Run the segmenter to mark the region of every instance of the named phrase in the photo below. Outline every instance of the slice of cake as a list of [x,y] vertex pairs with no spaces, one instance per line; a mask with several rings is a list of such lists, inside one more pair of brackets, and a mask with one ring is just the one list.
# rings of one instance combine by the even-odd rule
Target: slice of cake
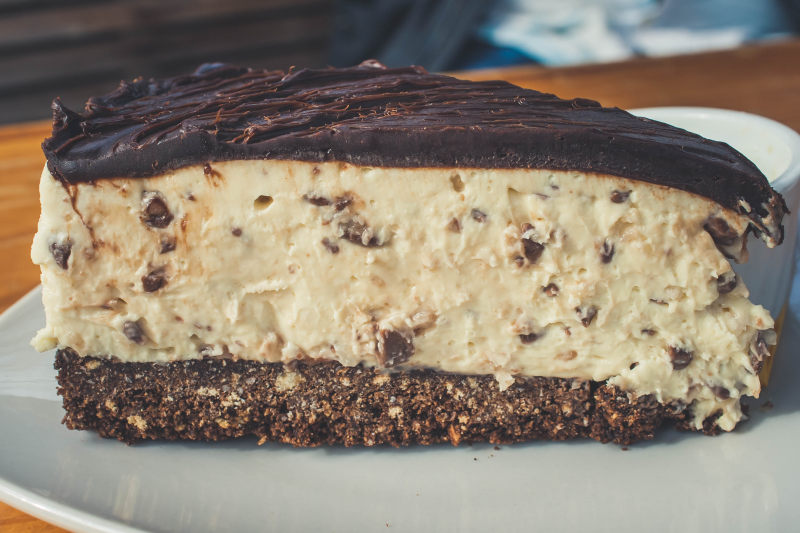
[[55,101],[53,134],[43,144],[47,162],[40,185],[42,213],[31,257],[41,268],[47,325],[33,341],[38,350],[57,348],[56,364],[67,426],[130,442],[150,438],[215,440],[246,435],[303,446],[326,444],[359,445],[586,438],[624,443],[651,437],[663,420],[708,433],[733,429],[742,417],[741,398],[760,394],[758,373],[774,339],[772,318],[751,301],[728,259],[746,260],[746,236],[751,232],[771,246],[781,243],[785,204],[754,165],[729,146],[583,99],[566,100],[500,82],[476,83],[428,73],[419,68],[388,69],[370,61],[355,68],[266,72],[216,64],[202,66],[191,76],[123,83],[114,93],[89,99],[81,114]]

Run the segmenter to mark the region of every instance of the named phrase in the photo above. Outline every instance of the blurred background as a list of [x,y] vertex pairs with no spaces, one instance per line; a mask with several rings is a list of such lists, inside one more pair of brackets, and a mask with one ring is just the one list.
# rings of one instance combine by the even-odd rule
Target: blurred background
[[187,74],[202,62],[221,61],[272,69],[352,65],[374,57],[391,66],[417,64],[434,71],[453,71],[535,63],[544,67],[619,61],[635,57],[672,55],[730,48],[758,41],[785,38],[800,34],[800,0],[284,0],[0,0],[0,123],[48,118],[51,98],[59,95],[69,107],[81,108],[88,96],[110,91],[123,79]]

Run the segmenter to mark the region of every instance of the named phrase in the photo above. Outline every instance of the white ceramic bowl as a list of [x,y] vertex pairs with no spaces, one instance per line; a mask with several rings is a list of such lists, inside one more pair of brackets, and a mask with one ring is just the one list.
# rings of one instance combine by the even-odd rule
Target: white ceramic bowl
[[786,126],[770,119],[749,113],[721,109],[694,107],[634,108],[631,113],[670,124],[714,140],[725,142],[749,158],[768,178],[773,188],[785,198],[790,212],[783,220],[785,235],[783,244],[774,249],[768,249],[763,243],[752,238],[748,241],[749,261],[745,264],[734,266],[750,291],[752,301],[765,306],[777,320],[780,316],[788,299],[794,272],[794,256],[798,225],[798,210],[800,206],[800,135]]

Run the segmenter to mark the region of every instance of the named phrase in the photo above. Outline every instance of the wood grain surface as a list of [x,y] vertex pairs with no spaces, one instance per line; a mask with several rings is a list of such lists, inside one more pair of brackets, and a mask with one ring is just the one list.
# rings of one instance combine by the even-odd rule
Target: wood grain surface
[[[800,131],[800,38],[728,51],[659,59],[641,59],[618,63],[554,69],[522,67],[461,73],[462,77],[474,79],[505,79],[519,85],[557,94],[566,98],[582,96],[595,99],[604,104],[626,108],[650,106],[687,105],[720,107],[757,113],[780,121]],[[31,123],[0,128],[0,272],[0,311],[6,308],[38,283],[39,272],[30,262],[29,252],[39,213],[37,186],[44,160],[40,147],[41,140],[49,134],[49,123]],[[0,503],[0,531],[7,533],[50,532],[62,530]]]

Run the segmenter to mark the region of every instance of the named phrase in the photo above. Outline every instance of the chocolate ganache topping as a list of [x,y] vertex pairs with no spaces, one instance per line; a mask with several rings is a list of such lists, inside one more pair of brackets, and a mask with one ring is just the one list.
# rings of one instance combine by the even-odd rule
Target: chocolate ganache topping
[[528,168],[581,171],[613,175],[685,190],[708,198],[750,219],[752,230],[771,246],[782,242],[781,216],[787,211],[785,203],[754,164],[726,144],[711,141],[694,134],[585,99],[562,100],[553,95],[525,89],[500,81],[476,82],[428,73],[420,67],[386,68],[373,60],[352,68],[302,69],[288,72],[254,70],[221,64],[204,64],[191,75],[160,80],[137,79],[104,96],[89,98],[82,113],[69,110],[57,98],[53,103],[53,134],[42,143],[52,175],[66,183],[86,182],[105,178],[153,176],[179,167],[216,161],[267,158],[312,161],[341,161],[365,166],[424,167]]

